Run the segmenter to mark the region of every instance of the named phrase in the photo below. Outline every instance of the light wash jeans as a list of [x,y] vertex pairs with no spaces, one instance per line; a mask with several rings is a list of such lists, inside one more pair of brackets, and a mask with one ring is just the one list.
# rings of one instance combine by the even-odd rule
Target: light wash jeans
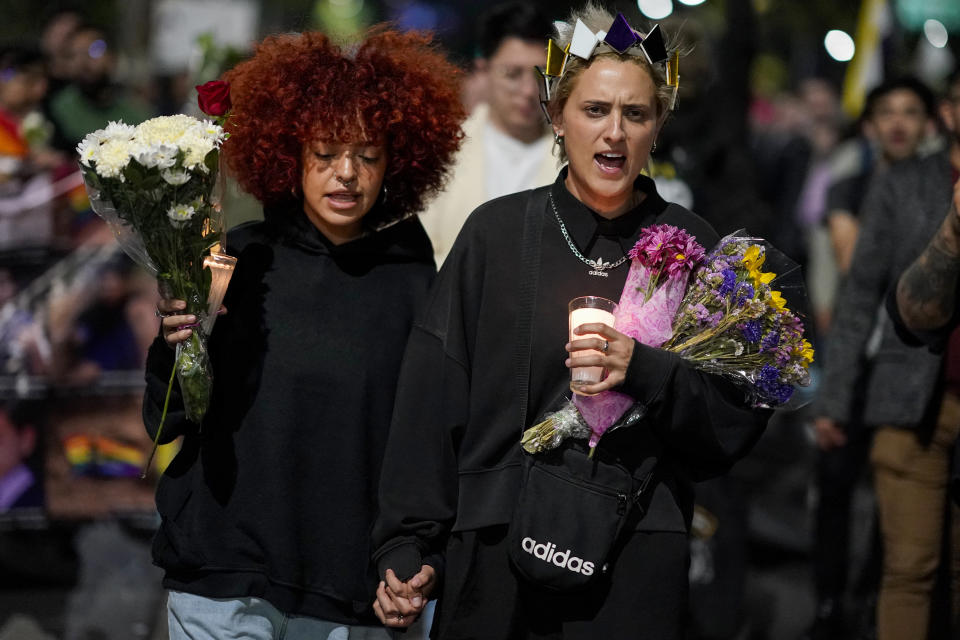
[[[168,599],[168,614],[169,636],[172,640],[390,640],[401,635],[383,627],[351,626],[310,617],[286,615],[262,599],[250,597],[231,599],[214,599],[171,590]],[[412,637],[423,636],[422,632]]]

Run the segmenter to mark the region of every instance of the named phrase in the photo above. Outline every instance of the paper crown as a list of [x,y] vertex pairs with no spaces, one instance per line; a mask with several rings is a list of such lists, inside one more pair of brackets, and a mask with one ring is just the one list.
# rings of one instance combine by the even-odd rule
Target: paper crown
[[540,104],[549,122],[550,120],[547,104],[550,100],[557,83],[564,74],[569,56],[573,55],[584,60],[589,60],[599,47],[606,47],[622,55],[643,56],[651,65],[664,63],[666,67],[667,84],[674,88],[669,107],[672,111],[675,107],[679,80],[679,54],[675,51],[672,56],[668,55],[663,35],[659,25],[655,25],[647,34],[643,35],[632,28],[623,14],[619,12],[608,30],[594,32],[578,18],[569,43],[564,49],[552,39],[548,40],[547,53],[547,63],[544,69],[537,68],[540,78]]

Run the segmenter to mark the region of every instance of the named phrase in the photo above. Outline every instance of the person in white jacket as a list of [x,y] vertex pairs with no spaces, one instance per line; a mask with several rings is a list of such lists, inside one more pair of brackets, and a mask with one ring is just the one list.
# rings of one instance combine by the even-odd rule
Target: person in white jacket
[[552,153],[553,140],[540,106],[535,66],[545,67],[546,51],[543,43],[551,28],[550,21],[534,7],[516,1],[492,7],[480,20],[475,72],[486,89],[486,101],[476,106],[463,128],[466,136],[446,188],[431,204],[420,218],[433,244],[438,269],[444,260],[469,213],[482,203],[501,196],[553,183],[557,172],[557,159]]

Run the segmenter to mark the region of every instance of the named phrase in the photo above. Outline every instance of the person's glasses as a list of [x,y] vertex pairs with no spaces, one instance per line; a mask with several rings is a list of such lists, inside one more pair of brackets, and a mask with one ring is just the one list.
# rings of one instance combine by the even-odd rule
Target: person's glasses
[[493,77],[504,84],[514,86],[520,86],[529,81],[537,82],[538,75],[535,67],[515,65],[491,65],[491,72]]

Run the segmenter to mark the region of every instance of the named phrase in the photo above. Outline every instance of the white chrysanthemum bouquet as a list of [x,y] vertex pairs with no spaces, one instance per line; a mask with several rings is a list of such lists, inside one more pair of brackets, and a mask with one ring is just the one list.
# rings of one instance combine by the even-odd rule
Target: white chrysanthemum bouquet
[[212,379],[205,341],[225,292],[224,271],[228,281],[234,260],[221,254],[224,244],[223,214],[213,196],[219,162],[219,148],[227,136],[220,125],[184,115],[174,115],[147,120],[136,127],[117,122],[87,135],[78,147],[82,172],[93,208],[110,225],[122,248],[130,257],[157,277],[161,293],[165,298],[186,300],[186,314],[196,315],[198,321],[189,340],[178,345],[175,369],[181,387],[188,418],[199,424],[208,408]]

